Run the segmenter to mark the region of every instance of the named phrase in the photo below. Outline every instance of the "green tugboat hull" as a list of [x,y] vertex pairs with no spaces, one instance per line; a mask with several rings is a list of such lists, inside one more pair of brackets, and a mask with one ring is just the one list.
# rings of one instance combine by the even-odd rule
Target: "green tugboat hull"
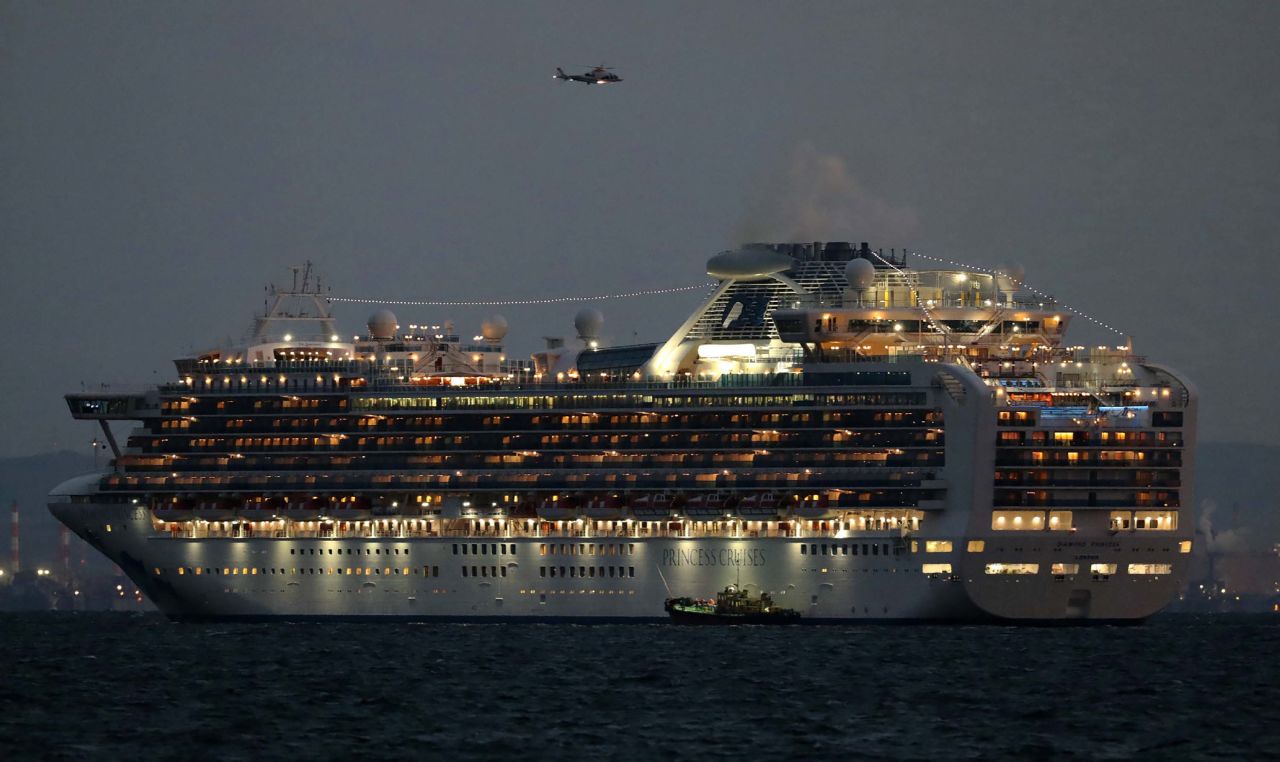
[[705,601],[688,598],[670,598],[665,601],[664,608],[673,623],[700,625],[755,625],[798,624],[801,618],[797,611],[772,606],[767,596],[753,601],[737,590],[728,587],[716,601]]

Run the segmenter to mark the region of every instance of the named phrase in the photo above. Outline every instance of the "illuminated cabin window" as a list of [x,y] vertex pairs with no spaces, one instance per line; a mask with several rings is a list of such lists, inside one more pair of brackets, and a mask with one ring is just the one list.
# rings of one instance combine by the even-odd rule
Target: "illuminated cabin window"
[[1192,547],[1192,540],[1184,540],[1179,543],[1179,549],[1180,553],[1185,554],[1191,553]]
[[951,541],[939,540],[930,540],[926,542],[926,552],[929,553],[952,552],[953,548],[953,544]]
[[1031,563],[990,563],[985,566],[985,573],[991,575],[1033,575],[1038,573],[1039,568],[1039,564]]
[[1176,512],[1160,511],[1137,511],[1134,515],[1134,521],[1133,525],[1135,529],[1164,531],[1175,530],[1177,526],[1177,516]]
[[1074,575],[1079,573],[1079,564],[1075,563],[1054,563],[1051,567],[1051,574],[1058,576]]
[[1069,443],[1074,440],[1074,432],[1054,432],[1053,437],[1055,442],[1064,442]]
[[967,544],[967,551],[971,553],[980,553],[985,551],[985,540],[970,540]]
[[1117,570],[1117,564],[1113,563],[1095,563],[1090,565],[1090,570],[1091,574],[1099,576],[1108,576],[1116,574]]
[[1050,511],[1049,516],[1049,530],[1066,531],[1074,529],[1072,511]]
[[925,574],[952,574],[952,565],[949,563],[934,563],[932,564],[922,564],[922,572]]
[[1163,575],[1172,573],[1172,565],[1165,563],[1130,563],[1127,568],[1128,574],[1133,575]]
[[1113,530],[1126,530],[1132,528],[1132,516],[1131,512],[1125,511],[1110,511],[1109,527]]
[[1018,531],[1041,530],[1045,528],[1044,511],[1028,511],[998,510],[992,512],[992,529],[999,531]]

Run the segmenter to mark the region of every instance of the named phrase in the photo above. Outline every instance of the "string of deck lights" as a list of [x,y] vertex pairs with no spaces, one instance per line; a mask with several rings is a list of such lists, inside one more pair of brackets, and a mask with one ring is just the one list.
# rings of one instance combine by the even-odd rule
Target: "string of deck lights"
[[571,296],[525,299],[487,299],[447,301],[443,300],[395,300],[349,297],[329,297],[329,301],[336,302],[404,306],[518,306],[560,304],[565,303],[599,301],[686,292],[702,289],[710,290],[718,284],[711,282],[706,282],[686,286],[599,295]]
[[[1054,299],[1050,295],[1025,282],[1012,277],[1006,273],[998,273],[994,270],[955,261],[948,259],[936,257],[912,251],[911,254],[925,259],[966,269],[979,271],[991,275],[1002,275],[1018,285],[1045,299]],[[1126,333],[1082,311],[1063,303],[1058,304],[1070,312],[1114,333],[1127,338]]]

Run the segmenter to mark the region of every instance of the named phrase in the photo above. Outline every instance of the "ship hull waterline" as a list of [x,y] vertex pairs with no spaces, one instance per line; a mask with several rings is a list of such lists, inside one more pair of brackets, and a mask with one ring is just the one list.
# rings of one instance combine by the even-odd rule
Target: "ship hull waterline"
[[[814,558],[800,551],[819,538],[473,537],[184,539],[154,534],[149,510],[125,504],[56,502],[49,506],[56,517],[114,562],[165,615],[176,621],[369,621],[651,623],[670,621],[663,603],[673,596],[703,597],[731,583],[772,594],[779,605],[801,612],[800,624],[984,623],[1050,625],[1137,624],[1162,609],[1181,584],[1185,566],[1172,550],[1166,557],[1176,563],[1174,574],[1152,577],[1034,576],[984,575],[979,558],[971,565],[958,553],[958,575],[922,574],[920,554]],[[620,555],[589,558],[542,555],[545,546],[584,542],[629,548]],[[459,545],[508,547],[507,554],[458,555]],[[601,576],[546,576],[550,567],[567,568],[571,563]],[[1150,551],[1138,539],[1117,555],[1150,560]],[[857,538],[887,545],[887,537]],[[1080,610],[1082,592],[1090,605]],[[365,574],[351,575],[355,563]],[[1001,615],[1001,607],[1021,615]],[[471,575],[482,566],[486,576]]]

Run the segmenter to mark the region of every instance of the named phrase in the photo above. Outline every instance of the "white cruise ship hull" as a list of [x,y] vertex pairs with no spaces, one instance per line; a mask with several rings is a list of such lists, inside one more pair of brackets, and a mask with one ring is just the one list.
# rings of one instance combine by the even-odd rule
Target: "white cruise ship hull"
[[[1018,538],[1018,558],[1036,557],[1042,567],[1037,574],[984,574],[986,564],[1001,557],[1003,538],[988,538],[983,553],[928,554],[883,533],[834,538],[650,538],[630,537],[288,538],[188,539],[155,535],[148,510],[131,505],[53,502],[53,514],[114,561],[163,612],[174,620],[313,619],[636,622],[666,620],[662,604],[670,596],[710,597],[730,583],[770,593],[778,605],[800,611],[804,623],[915,622],[1040,622],[1045,624],[1138,622],[1162,609],[1182,585],[1187,560],[1173,540],[1112,536],[1069,541]],[[1053,563],[1077,563],[1103,557],[1118,568],[1114,575],[1047,573]],[[1169,563],[1174,573],[1151,576],[1125,573],[1130,563]],[[889,549],[887,554],[822,554],[854,544]],[[551,547],[594,546],[596,555],[549,552]],[[926,564],[952,563],[953,574],[927,573]],[[952,546],[962,550],[969,538],[953,538]]]

